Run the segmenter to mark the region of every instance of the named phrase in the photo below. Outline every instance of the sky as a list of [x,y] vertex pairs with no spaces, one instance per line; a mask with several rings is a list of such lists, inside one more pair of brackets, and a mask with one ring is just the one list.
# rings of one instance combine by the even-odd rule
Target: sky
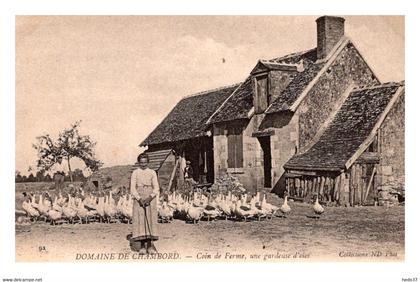
[[[243,81],[259,59],[268,59],[316,47],[316,16],[16,16],[16,169],[26,174],[29,166],[35,167],[37,156],[32,144],[36,142],[36,136],[47,133],[56,137],[61,130],[78,120],[82,120],[81,133],[88,134],[97,142],[96,153],[105,166],[132,164],[142,149],[138,146],[163,119],[183,96]],[[382,82],[404,80],[405,34],[403,16],[342,16],[346,19],[345,32],[353,41]],[[73,167],[84,168],[80,162],[74,161]]]

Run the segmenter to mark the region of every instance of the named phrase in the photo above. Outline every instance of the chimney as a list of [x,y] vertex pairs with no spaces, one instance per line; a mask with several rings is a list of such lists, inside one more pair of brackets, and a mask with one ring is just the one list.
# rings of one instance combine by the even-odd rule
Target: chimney
[[344,23],[345,19],[340,17],[330,16],[322,16],[316,20],[317,26],[317,58],[320,60],[325,59],[336,44],[344,35]]

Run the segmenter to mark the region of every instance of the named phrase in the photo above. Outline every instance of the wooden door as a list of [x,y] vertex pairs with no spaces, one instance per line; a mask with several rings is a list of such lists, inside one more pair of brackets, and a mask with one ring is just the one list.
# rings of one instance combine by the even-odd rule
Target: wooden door
[[272,177],[271,174],[272,165],[271,152],[270,140],[270,136],[265,136],[267,137],[260,137],[259,140],[261,147],[263,151],[263,158],[264,178],[264,187],[269,188],[271,188]]

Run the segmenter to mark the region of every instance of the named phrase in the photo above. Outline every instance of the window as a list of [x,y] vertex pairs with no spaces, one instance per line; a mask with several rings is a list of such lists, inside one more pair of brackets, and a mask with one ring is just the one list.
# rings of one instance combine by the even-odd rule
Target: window
[[255,113],[259,114],[264,112],[270,103],[270,97],[268,89],[268,76],[266,75],[261,75],[263,76],[258,76],[255,78],[256,92],[254,104],[255,109]]
[[227,140],[228,142],[228,168],[243,168],[243,146],[242,129],[239,127],[229,127],[228,130]]
[[367,152],[378,152],[378,141],[377,136],[376,134],[372,142],[369,146],[367,150]]

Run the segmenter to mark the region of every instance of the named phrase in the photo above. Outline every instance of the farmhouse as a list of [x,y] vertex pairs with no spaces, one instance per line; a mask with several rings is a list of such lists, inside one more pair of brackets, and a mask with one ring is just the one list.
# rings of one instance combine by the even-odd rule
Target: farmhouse
[[139,146],[148,146],[148,152],[172,149],[180,162],[186,159],[192,163],[195,181],[211,182],[217,177],[227,172],[235,175],[251,193],[267,187],[282,196],[286,189],[298,197],[305,197],[315,192],[331,200],[335,200],[348,191],[350,196],[341,200],[361,203],[379,187],[390,182],[404,186],[404,83],[381,83],[353,42],[345,34],[345,19],[340,17],[324,16],[317,19],[317,44],[315,48],[268,60],[259,60],[246,79],[240,84],[196,94],[182,99],[161,123]]

